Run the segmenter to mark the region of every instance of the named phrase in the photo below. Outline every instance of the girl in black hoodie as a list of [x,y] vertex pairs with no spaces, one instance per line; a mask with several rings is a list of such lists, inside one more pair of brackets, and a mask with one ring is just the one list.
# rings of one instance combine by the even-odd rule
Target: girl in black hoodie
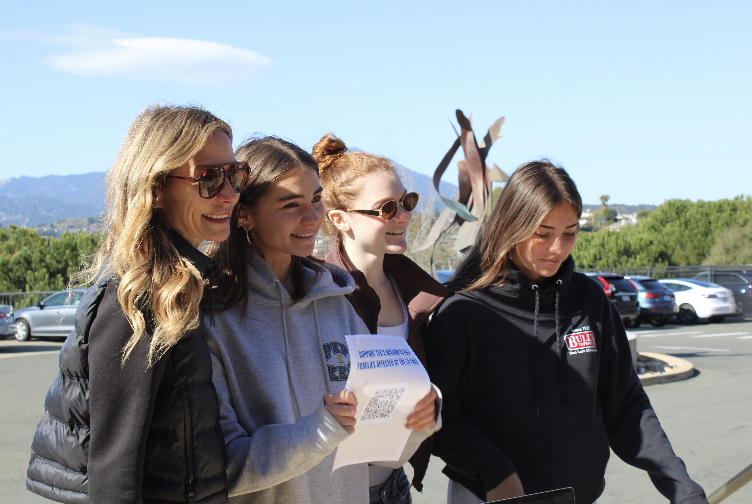
[[426,340],[428,370],[432,380],[443,392],[443,429],[436,434],[433,452],[447,463],[444,473],[450,478],[448,497],[450,503],[474,503],[573,486],[578,503],[591,504],[602,494],[610,446],[623,461],[648,472],[658,491],[673,503],[708,503],[702,488],[689,478],[684,463],[674,453],[633,368],[627,337],[618,313],[598,284],[576,271],[570,253],[576,242],[582,203],[574,183],[563,169],[545,160],[524,164],[512,175],[482,232],[449,283],[457,294],[445,302],[433,317]]

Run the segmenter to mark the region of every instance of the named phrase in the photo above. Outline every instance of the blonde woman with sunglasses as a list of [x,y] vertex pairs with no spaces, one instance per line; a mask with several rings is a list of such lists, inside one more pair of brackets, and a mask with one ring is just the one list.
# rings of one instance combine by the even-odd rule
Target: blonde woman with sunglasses
[[[343,141],[328,133],[313,147],[313,156],[317,161],[328,218],[321,229],[331,238],[331,251],[324,260],[348,271],[356,282],[356,290],[346,296],[372,333],[403,337],[425,366],[424,337],[429,315],[448,295],[446,289],[412,261],[403,255],[407,248],[406,236],[407,228],[419,198],[418,194],[406,190],[390,161],[382,157],[361,152],[348,152]],[[409,490],[410,484],[402,468],[395,470],[371,464],[369,471],[371,504],[388,504],[411,501]],[[418,405],[418,411],[431,412],[417,428],[432,432],[440,428],[439,400],[435,388]],[[410,460],[414,470],[413,486],[420,491],[430,456],[432,437],[424,442]]]
[[222,242],[230,235],[230,214],[248,180],[248,165],[236,162],[231,143],[232,132],[228,124],[201,108],[157,105],[145,109],[131,124],[117,158],[106,175],[107,197],[103,221],[105,236],[91,266],[77,277],[94,283],[82,299],[75,317],[75,329],[68,337],[60,353],[60,372],[45,399],[45,414],[34,435],[26,488],[46,498],[65,503],[188,503],[215,504],[228,502],[225,445],[219,426],[218,398],[212,383],[211,359],[204,337],[204,325],[200,301],[211,285],[204,286],[217,264],[197,250],[202,241]]

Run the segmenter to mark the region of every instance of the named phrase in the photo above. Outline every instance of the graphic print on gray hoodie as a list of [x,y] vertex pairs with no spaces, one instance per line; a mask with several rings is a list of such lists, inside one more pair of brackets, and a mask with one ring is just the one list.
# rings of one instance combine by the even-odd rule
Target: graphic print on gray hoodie
[[[324,408],[322,397],[326,394],[343,390],[349,374],[350,360],[345,335],[370,333],[345,297],[356,286],[349,274],[334,266],[322,263],[320,273],[304,266],[305,281],[313,280],[308,293],[295,304],[265,262],[256,254],[252,254],[248,263],[249,297],[247,316],[242,319],[239,308],[215,314],[215,327],[207,326],[206,339],[212,355],[213,379],[220,402],[220,422],[228,451],[228,485],[232,503],[299,503],[304,504],[369,503],[367,464],[346,466],[332,473],[334,450],[349,435]],[[400,461],[378,464],[395,468],[400,467],[433,431],[412,432]]]

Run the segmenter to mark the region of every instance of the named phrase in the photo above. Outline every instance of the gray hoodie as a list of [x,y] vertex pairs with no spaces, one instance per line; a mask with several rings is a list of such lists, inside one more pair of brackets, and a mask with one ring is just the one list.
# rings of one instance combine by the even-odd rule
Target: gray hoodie
[[[345,338],[346,334],[369,334],[368,330],[345,297],[356,287],[349,273],[326,263],[304,297],[292,306],[289,295],[274,274],[258,254],[249,254],[249,303],[246,317],[242,319],[239,308],[215,314],[215,327],[207,325],[206,340],[212,355],[213,377],[220,404],[220,423],[227,447],[229,494],[233,503],[299,503],[304,504],[369,503],[367,464],[349,465],[332,473],[335,448],[349,435],[323,406],[323,395],[343,390],[349,374],[350,360]],[[378,463],[390,467],[399,468],[434,430],[412,433],[399,461]],[[313,279],[318,272],[304,266],[305,280]]]

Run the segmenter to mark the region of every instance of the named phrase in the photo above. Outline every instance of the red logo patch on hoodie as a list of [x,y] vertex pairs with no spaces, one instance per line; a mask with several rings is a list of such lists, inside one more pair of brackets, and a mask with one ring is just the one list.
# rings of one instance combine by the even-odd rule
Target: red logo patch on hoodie
[[590,352],[597,351],[596,346],[596,342],[594,332],[589,330],[581,330],[581,329],[566,336],[565,339],[568,349],[570,353]]

